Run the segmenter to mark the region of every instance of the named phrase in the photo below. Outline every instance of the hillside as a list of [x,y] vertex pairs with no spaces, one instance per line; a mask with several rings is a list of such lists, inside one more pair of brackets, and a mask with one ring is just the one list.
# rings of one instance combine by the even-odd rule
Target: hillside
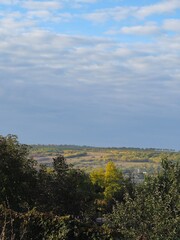
[[52,166],[53,158],[60,154],[64,156],[67,160],[68,164],[73,164],[75,168],[80,168],[89,171],[97,167],[104,167],[109,161],[113,161],[116,165],[118,167],[124,170],[137,168],[146,169],[157,169],[161,161],[162,157],[166,156],[173,161],[177,161],[180,157],[180,153],[173,150],[163,149],[151,149],[129,148],[104,148],[84,146],[66,145],[31,145],[30,154],[32,157],[38,161],[38,163],[47,165],[48,166]]

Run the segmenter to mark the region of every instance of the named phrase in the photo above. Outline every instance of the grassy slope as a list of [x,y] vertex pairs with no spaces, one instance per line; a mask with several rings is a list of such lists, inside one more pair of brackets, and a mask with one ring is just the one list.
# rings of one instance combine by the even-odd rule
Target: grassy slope
[[114,161],[118,167],[123,168],[121,169],[140,168],[147,169],[154,168],[156,169],[159,165],[163,156],[167,156],[170,159],[175,161],[180,159],[180,152],[176,152],[171,150],[145,149],[121,148],[96,148],[83,146],[83,147],[78,146],[58,145],[33,145],[30,151],[30,155],[40,163],[42,163],[51,166],[53,157],[55,157],[60,154],[64,155],[69,163],[73,164],[75,167],[84,169],[91,170],[95,167],[104,167],[108,161]]

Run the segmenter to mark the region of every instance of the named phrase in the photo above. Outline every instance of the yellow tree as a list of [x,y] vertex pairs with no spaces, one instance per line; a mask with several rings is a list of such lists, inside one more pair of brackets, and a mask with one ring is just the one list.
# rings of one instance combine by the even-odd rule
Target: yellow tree
[[122,172],[117,168],[113,162],[108,162],[105,168],[106,169],[100,168],[96,169],[93,171],[92,171],[90,175],[92,183],[97,186],[100,187],[101,197],[102,197],[106,200],[109,200],[113,198],[114,194],[121,190],[122,183],[123,177]]
[[121,185],[123,178],[122,172],[117,168],[113,162],[108,162],[105,169],[105,175],[104,173],[105,179],[104,178],[105,183],[105,187],[104,196],[106,200],[111,200],[109,199],[113,198],[114,194],[121,190]]
[[90,173],[90,177],[93,184],[95,185],[95,184],[102,188],[106,187],[105,186],[104,182],[105,176],[105,170],[102,168],[98,168],[94,170]]

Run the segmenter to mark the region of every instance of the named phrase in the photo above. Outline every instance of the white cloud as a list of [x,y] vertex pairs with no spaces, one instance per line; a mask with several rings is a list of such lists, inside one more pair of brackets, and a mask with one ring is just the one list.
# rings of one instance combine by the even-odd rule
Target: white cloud
[[[160,105],[166,103],[165,98],[165,93],[172,97],[171,100],[173,102],[174,96],[173,94],[180,86],[177,80],[179,76],[179,65],[180,59],[178,53],[180,49],[180,40],[178,36],[171,37],[164,35],[158,35],[155,41],[150,44],[146,43],[124,43],[104,38],[88,37],[64,35],[41,29],[37,24],[42,22],[41,18],[46,21],[60,21],[73,18],[73,14],[61,12],[56,15],[51,13],[56,7],[56,0],[49,10],[47,0],[45,5],[35,5],[30,7],[26,14],[20,12],[4,14],[0,22],[0,78],[12,83],[16,86],[15,82],[26,86],[30,85],[39,86],[51,86],[79,89],[91,87],[96,93],[95,101],[98,102],[101,97],[104,99],[108,89],[110,89],[108,97],[115,102],[126,101],[128,105],[132,102],[135,104],[140,104],[142,99],[146,99],[146,104],[155,104],[159,93],[164,101],[156,103]],[[179,19],[167,19],[161,27],[152,22],[142,25],[128,26],[120,28],[119,33],[142,35],[157,34],[164,30],[178,30]],[[96,11],[94,15],[83,15],[83,17],[96,21],[104,21],[108,19],[112,19],[116,20],[128,17],[133,12],[137,12],[136,7],[130,8],[118,7],[114,8]],[[119,92],[123,93],[121,96]]]
[[162,24],[159,24],[159,25],[155,22],[145,22],[145,24],[143,25],[125,26],[124,26],[119,30],[114,28],[107,31],[105,33],[110,35],[121,34],[138,35],[149,35],[158,37],[163,34],[168,36],[168,32],[171,31],[175,33],[176,33],[180,32],[180,19],[165,19]]
[[[28,31],[28,29],[29,29],[35,26],[35,25],[34,21],[29,21],[25,19],[24,21],[16,20],[16,15],[11,15],[11,14],[5,18],[1,19],[0,24],[0,28],[1,38],[5,33],[8,36],[10,36],[14,34],[19,34],[21,32]],[[22,16],[19,15],[20,20]]]
[[146,25],[142,25],[127,27],[122,27],[120,32],[124,34],[129,34],[144,35],[148,35],[157,34],[161,32],[160,26],[159,28],[155,23],[146,23]]
[[135,16],[139,18],[144,18],[151,15],[156,14],[160,14],[169,13],[176,10],[180,8],[180,1],[178,0],[165,0],[158,3],[147,6],[140,7],[137,11],[136,10]]
[[97,0],[73,0],[70,2],[81,3],[95,3],[99,1]]
[[161,2],[155,4],[142,6],[141,7],[133,6],[126,7],[126,6],[110,8],[102,9],[86,14],[83,15],[83,17],[91,21],[96,22],[104,22],[110,20],[120,21],[129,17],[134,17],[138,19],[142,19],[154,14],[159,14],[170,13],[178,9],[180,9],[180,1],[178,0],[166,0],[162,1],[159,1]]
[[179,32],[180,30],[180,19],[167,19],[164,21],[163,28],[166,30],[171,30],[169,31]]
[[39,11],[35,10],[30,10],[29,12],[28,10],[27,17],[33,18],[36,17],[45,19],[49,19],[51,17],[51,13],[47,10],[37,10]]
[[62,7],[62,6],[59,1],[36,1],[31,0],[27,1],[21,2],[21,6],[23,6],[25,8],[33,10],[38,10],[53,9],[58,9]]
[[[177,53],[180,46],[178,38],[161,38],[158,42],[150,44],[121,44],[101,38],[62,35],[58,35],[45,31],[35,31],[25,34],[21,34],[13,38],[7,38],[5,44],[3,39],[0,40],[1,51],[0,70],[0,78],[12,83],[17,80],[26,85],[31,84],[35,87],[39,85],[46,86],[44,85],[55,86],[58,88],[66,87],[79,88],[85,88],[90,85],[94,89],[102,89],[102,96],[105,88],[110,89],[109,96],[116,102],[120,101],[121,97],[117,90],[122,91],[123,96],[129,104],[133,98],[134,104],[140,103],[141,98],[145,98],[149,104],[155,102],[157,94],[163,97],[165,93],[170,95],[178,87],[180,90],[180,84],[177,86],[177,76],[179,76],[179,65],[180,59]],[[95,100],[99,100],[98,93]],[[165,104],[159,101],[158,105]],[[175,89],[173,84],[176,83]],[[157,92],[153,93],[156,88]],[[172,102],[174,98],[172,94]]]
[[0,0],[0,4],[2,4],[9,5],[13,3],[13,0]]
[[83,16],[85,19],[90,20],[94,22],[104,22],[112,19],[116,21],[119,21],[126,18],[130,15],[131,11],[132,11],[136,8],[132,7],[116,7],[114,8],[109,8],[105,9],[97,10],[94,12],[88,14],[84,14]]

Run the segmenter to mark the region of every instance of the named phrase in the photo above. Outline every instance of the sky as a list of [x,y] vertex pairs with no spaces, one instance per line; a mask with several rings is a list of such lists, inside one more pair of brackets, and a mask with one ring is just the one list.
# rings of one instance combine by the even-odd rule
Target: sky
[[180,150],[179,138],[180,134],[180,0],[44,0],[0,0],[0,135],[14,134],[18,136],[20,142],[28,144],[68,144],[113,147],[165,148]]

